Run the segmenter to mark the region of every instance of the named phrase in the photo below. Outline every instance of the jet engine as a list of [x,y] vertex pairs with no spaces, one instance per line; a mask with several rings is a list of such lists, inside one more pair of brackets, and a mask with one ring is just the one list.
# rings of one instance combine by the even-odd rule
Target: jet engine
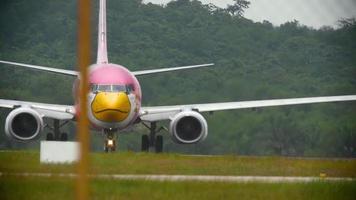
[[10,112],[6,119],[5,126],[5,132],[8,137],[21,141],[27,141],[35,139],[39,134],[42,130],[44,126],[43,120],[40,114],[36,111],[30,108],[25,108],[21,107],[14,110]]
[[174,116],[170,123],[170,131],[169,131],[173,140],[178,143],[186,144],[190,144],[197,143],[204,140],[207,137],[208,133],[208,128],[207,123],[205,119],[200,113],[193,111],[183,111]]

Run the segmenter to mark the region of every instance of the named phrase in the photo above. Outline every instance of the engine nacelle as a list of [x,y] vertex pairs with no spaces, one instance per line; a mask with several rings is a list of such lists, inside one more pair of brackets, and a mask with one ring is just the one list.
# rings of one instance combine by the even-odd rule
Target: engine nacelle
[[183,111],[174,116],[170,123],[170,131],[169,131],[173,140],[178,143],[187,144],[191,144],[196,143],[202,141],[207,137],[208,133],[208,128],[207,123],[205,119],[200,113],[193,111]]
[[6,119],[5,124],[5,132],[8,137],[21,141],[27,141],[35,139],[39,134],[42,130],[44,126],[43,120],[39,113],[36,111],[30,108],[22,108],[22,107],[14,110],[10,112]]

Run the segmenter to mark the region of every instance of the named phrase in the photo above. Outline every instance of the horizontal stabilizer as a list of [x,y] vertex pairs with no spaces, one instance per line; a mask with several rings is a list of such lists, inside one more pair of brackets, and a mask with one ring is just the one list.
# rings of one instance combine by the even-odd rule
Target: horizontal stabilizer
[[12,65],[24,67],[33,69],[43,71],[59,74],[61,74],[73,76],[78,76],[79,73],[75,71],[60,69],[47,67],[34,65],[28,64],[19,63],[6,61],[1,61],[0,59],[0,63]]
[[131,72],[136,76],[138,76],[152,74],[160,73],[172,71],[184,70],[198,68],[212,66],[215,64],[213,63],[211,63],[209,64],[194,65],[188,66],[177,67],[169,68],[164,68],[158,69],[146,70]]

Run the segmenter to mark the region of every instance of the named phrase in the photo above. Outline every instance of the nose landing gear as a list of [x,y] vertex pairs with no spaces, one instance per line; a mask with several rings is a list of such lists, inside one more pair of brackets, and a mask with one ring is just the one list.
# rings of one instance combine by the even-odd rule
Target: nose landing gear
[[106,137],[104,144],[104,151],[107,152],[114,152],[116,149],[116,136],[115,134],[116,130],[110,130],[106,129],[105,131],[104,129],[104,133]]

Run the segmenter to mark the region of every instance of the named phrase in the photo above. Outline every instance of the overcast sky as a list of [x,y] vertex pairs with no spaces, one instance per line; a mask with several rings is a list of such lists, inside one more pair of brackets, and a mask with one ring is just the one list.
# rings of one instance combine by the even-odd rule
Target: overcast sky
[[[325,25],[336,26],[338,19],[356,17],[356,0],[250,0],[250,8],[246,10],[245,17],[255,21],[260,21],[267,20],[276,25],[279,25],[288,21],[297,20],[302,24],[318,28]],[[212,3],[220,7],[225,7],[233,2],[232,0],[199,0],[204,3]],[[144,2],[150,2],[160,4],[165,4],[171,0],[144,0]]]

